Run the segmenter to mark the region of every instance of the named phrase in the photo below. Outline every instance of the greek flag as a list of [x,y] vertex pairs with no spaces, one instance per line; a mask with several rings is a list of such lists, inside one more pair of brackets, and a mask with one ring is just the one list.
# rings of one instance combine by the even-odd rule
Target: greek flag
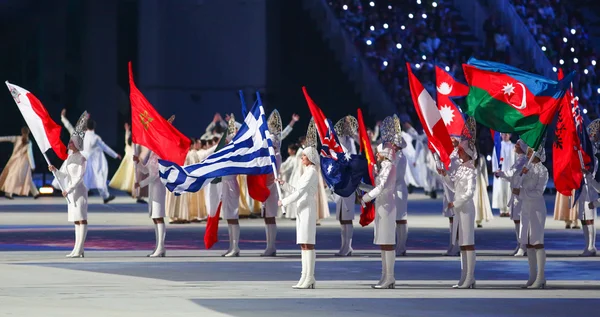
[[240,174],[251,175],[273,173],[273,164],[275,157],[271,142],[268,138],[269,131],[265,114],[261,103],[256,103],[246,117],[244,122],[231,142],[221,149],[209,156],[200,163],[182,167],[169,161],[159,160],[159,174],[162,182],[168,190],[178,195],[185,192],[196,192],[210,182],[213,178]]

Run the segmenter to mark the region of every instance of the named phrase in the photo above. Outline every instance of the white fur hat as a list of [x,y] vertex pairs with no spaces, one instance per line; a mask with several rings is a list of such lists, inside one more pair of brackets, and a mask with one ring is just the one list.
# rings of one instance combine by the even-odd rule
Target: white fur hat
[[471,144],[470,140],[463,140],[459,142],[459,147],[461,147],[472,159],[473,160],[477,159],[477,153],[474,146]]
[[319,155],[317,151],[314,147],[308,146],[302,150],[302,154],[306,155],[309,161],[316,165],[320,164],[319,163]]

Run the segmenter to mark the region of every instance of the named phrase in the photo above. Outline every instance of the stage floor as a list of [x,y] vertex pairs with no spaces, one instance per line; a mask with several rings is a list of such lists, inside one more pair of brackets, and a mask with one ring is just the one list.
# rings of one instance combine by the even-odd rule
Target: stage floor
[[352,257],[341,258],[333,256],[340,244],[339,228],[334,217],[324,220],[317,230],[316,290],[292,290],[300,274],[300,252],[295,243],[295,222],[287,219],[278,219],[278,256],[274,258],[259,257],[265,246],[263,219],[244,219],[240,221],[242,254],[239,258],[224,258],[219,255],[228,247],[226,223],[220,222],[219,241],[212,250],[205,250],[203,243],[205,224],[167,224],[167,258],[145,258],[154,246],[154,231],[147,214],[147,205],[135,204],[131,198],[123,196],[104,206],[98,197],[91,197],[86,258],[69,260],[63,256],[73,248],[73,227],[66,222],[66,206],[61,198],[0,200],[0,316],[200,316],[329,316],[333,314],[347,316],[566,316],[578,310],[594,315],[600,300],[600,257],[582,258],[577,256],[585,246],[581,230],[565,230],[563,223],[551,219],[554,196],[547,196],[549,212],[546,235],[548,288],[544,290],[523,290],[518,287],[527,279],[528,267],[526,258],[507,255],[515,248],[514,224],[508,218],[497,218],[475,231],[478,256],[476,270],[477,290],[457,290],[449,288],[460,278],[460,258],[440,256],[448,245],[447,220],[440,215],[441,202],[416,194],[410,196],[408,257],[397,257],[395,290],[374,290],[369,287],[380,278],[380,258],[378,250],[372,244],[373,226],[362,228],[356,223],[353,242],[355,252]]

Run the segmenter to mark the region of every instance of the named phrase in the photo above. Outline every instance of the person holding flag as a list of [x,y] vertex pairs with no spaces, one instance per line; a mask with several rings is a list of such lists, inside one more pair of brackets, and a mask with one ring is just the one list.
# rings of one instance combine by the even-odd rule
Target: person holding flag
[[319,155],[316,149],[312,146],[308,146],[302,150],[302,164],[305,168],[303,173],[298,182],[293,185],[286,183],[280,179],[275,180],[281,185],[283,190],[289,193],[286,197],[278,201],[278,206],[285,207],[295,202],[297,215],[296,222],[296,243],[301,245],[301,254],[302,268],[301,277],[298,283],[292,288],[305,289],[315,289],[315,277],[314,277],[316,253],[315,254],[316,234],[317,210],[317,201],[315,198],[319,189],[318,175]]
[[521,221],[522,207],[522,199],[519,199],[517,195],[512,194],[512,188],[517,187],[517,178],[524,167],[528,160],[526,154],[529,147],[519,138],[514,149],[516,158],[514,163],[509,170],[505,172],[501,170],[495,173],[496,177],[504,179],[510,183],[511,195],[508,205],[510,209],[510,214],[511,218],[514,222],[517,242],[517,247],[513,253],[514,256],[524,256],[526,253],[526,244],[522,243],[521,233],[523,226],[528,226],[528,221],[524,222]]
[[475,144],[475,120],[470,116],[466,122],[463,131],[462,139],[458,147],[458,155],[462,163],[453,174],[449,174],[442,168],[441,173],[444,177],[444,181],[450,190],[454,192],[454,199],[448,203],[448,208],[454,209],[455,216],[454,221],[457,229],[460,248],[461,260],[461,277],[458,283],[453,288],[467,289],[468,288],[475,288],[476,281],[474,275],[476,261],[474,231],[475,229],[475,206],[473,198],[475,193],[477,172],[473,161],[477,159],[477,152]]
[[522,288],[545,288],[546,283],[545,276],[545,271],[546,253],[544,247],[544,231],[547,211],[545,201],[543,195],[549,178],[548,171],[543,164],[546,158],[545,152],[542,141],[542,145],[536,152],[531,148],[528,149],[527,156],[532,162],[521,170],[522,175],[519,178],[520,187],[512,189],[513,194],[523,201],[521,214],[522,224],[524,218],[528,219],[528,225],[524,225],[521,232],[521,244],[526,244],[529,268],[529,278],[527,282]]
[[62,195],[68,198],[68,221],[74,223],[75,227],[75,243],[73,251],[65,257],[71,258],[84,257],[84,246],[87,235],[88,190],[84,183],[84,177],[87,161],[81,152],[83,150],[87,124],[87,113],[84,113],[78,121],[68,144],[69,155],[63,164],[64,170],[60,170],[49,163],[48,169],[55,174],[61,186],[65,186],[62,191]]
[[[444,181],[444,191],[442,215],[449,219],[449,234],[450,240],[448,250],[442,255],[447,256],[457,256],[460,252],[460,247],[458,243],[458,231],[457,233],[458,224],[454,222],[455,213],[454,212],[454,208],[449,208],[449,203],[454,200],[454,193]],[[454,149],[449,156],[450,162],[447,174],[453,175],[461,164],[461,162],[458,154],[460,141],[460,136],[453,135],[451,139]],[[442,169],[438,169],[438,173],[442,176]]]
[[[596,239],[596,229],[594,224],[594,220],[596,217],[596,210],[600,205],[600,199],[598,199],[598,194],[600,191],[600,183],[596,180],[598,163],[592,164],[595,172],[590,172],[587,168],[582,168],[584,174],[585,180],[583,187],[587,193],[586,207],[579,204],[579,214],[578,216],[581,221],[584,233],[586,245],[584,252],[579,256],[595,256],[597,252],[595,245]],[[587,131],[588,129],[589,138],[594,146],[594,151],[597,152],[597,146],[600,139],[600,120],[596,119],[588,125]],[[586,200],[581,198],[584,193],[582,189],[578,201]],[[590,191],[590,185],[594,191]]]
[[[237,179],[237,175],[226,175],[221,178],[221,210],[223,217],[227,222],[228,226],[229,242],[229,249],[221,256],[226,257],[238,257],[240,253],[239,244],[240,231],[239,218],[240,188]],[[231,118],[228,123],[228,132],[225,143],[229,144],[238,132],[234,118]]]
[[397,209],[395,204],[396,182],[396,161],[392,144],[387,142],[377,145],[377,160],[380,166],[375,182],[375,187],[362,183],[360,185],[360,189],[368,192],[362,196],[362,200],[365,204],[375,199],[375,209],[376,215],[374,223],[374,244],[379,246],[381,250],[382,268],[382,275],[380,280],[376,285],[372,285],[372,288],[379,289],[391,289],[395,288],[395,276],[394,272],[396,253],[395,255]]

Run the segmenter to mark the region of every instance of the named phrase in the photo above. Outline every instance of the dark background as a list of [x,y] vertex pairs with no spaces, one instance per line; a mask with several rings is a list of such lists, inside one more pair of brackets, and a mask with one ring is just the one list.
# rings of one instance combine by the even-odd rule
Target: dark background
[[[304,84],[314,100],[334,122],[346,114],[355,114],[360,101],[307,13],[301,6],[301,1],[257,0],[181,0],[175,1],[145,0],[4,0],[0,2],[0,37],[4,44],[0,54],[0,71],[2,78],[31,91],[42,101],[55,121],[60,124],[60,110],[66,107],[69,120],[74,123],[85,109],[97,122],[97,132],[107,144],[120,153],[124,152],[124,123],[130,120],[127,62],[132,61],[137,86],[164,117],[176,114],[175,126],[190,137],[200,137],[216,112],[241,115],[238,90],[244,90],[248,104],[252,104],[256,90],[261,90],[267,113],[278,108],[286,125],[293,112],[302,116],[293,133],[283,146],[304,134],[310,117],[301,89]],[[0,135],[17,135],[25,123],[7,90],[0,94]],[[4,166],[12,150],[11,144],[0,144],[0,166]],[[39,150],[35,148],[36,172],[43,172],[45,164]],[[118,165],[118,161],[109,159],[110,177]],[[366,123],[372,126],[377,114],[370,114]],[[65,130],[63,136],[65,143],[69,137]]]

